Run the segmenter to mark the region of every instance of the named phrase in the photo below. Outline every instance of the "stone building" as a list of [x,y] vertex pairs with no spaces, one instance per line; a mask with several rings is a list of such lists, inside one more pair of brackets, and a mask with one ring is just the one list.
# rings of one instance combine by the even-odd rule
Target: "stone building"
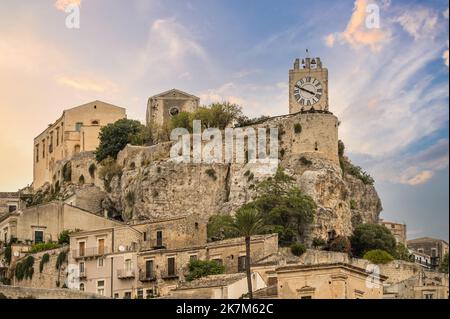
[[402,223],[397,223],[389,221],[386,221],[382,219],[379,219],[379,224],[384,226],[389,229],[394,236],[397,242],[402,244],[405,246],[407,245],[406,241],[407,237],[407,228],[406,224]]
[[64,111],[61,117],[51,124],[41,133],[34,140],[33,175],[33,188],[37,189],[47,182],[51,182],[59,177],[61,171],[55,170],[55,166],[58,161],[64,161],[81,152],[94,151],[97,147],[99,143],[99,133],[101,128],[122,118],[126,118],[126,112],[124,108],[103,102],[99,101],[95,101],[69,109]]
[[418,253],[426,255],[430,257],[431,267],[434,268],[438,267],[440,263],[443,259],[445,255],[449,252],[449,246],[447,242],[443,240],[429,237],[415,238],[417,239],[408,240],[407,245],[408,248]]
[[368,284],[368,274],[364,269],[347,264],[341,263],[333,264],[299,265],[291,265],[277,268],[277,290],[278,298],[283,299],[381,299],[383,296],[383,283],[387,277],[380,275]]
[[35,243],[51,241],[57,241],[60,233],[65,230],[73,230],[80,229],[84,230],[97,229],[100,227],[116,226],[121,225],[119,222],[99,216],[88,211],[61,202],[55,201],[26,208],[22,210],[6,214],[0,218],[0,238],[6,242],[9,242],[11,238],[15,238],[19,242],[31,244]]
[[12,211],[18,210],[25,206],[23,202],[20,198],[20,192],[0,192],[0,216],[4,214],[14,212]]
[[150,127],[154,126],[161,127],[170,122],[170,118],[182,112],[194,112],[199,107],[200,99],[195,96],[176,89],[172,89],[170,90],[153,96],[148,99],[146,118],[147,125]]
[[431,271],[422,271],[414,276],[394,284],[388,285],[384,287],[384,299],[449,299],[449,279],[448,274],[439,273]]

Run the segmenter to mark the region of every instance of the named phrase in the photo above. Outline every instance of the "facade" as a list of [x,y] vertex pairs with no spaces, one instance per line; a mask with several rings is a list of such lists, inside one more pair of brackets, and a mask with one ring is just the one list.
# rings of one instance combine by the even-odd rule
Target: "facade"
[[406,240],[407,239],[406,235],[407,231],[407,227],[406,224],[398,223],[387,221],[380,219],[379,224],[384,226],[389,229],[394,236],[397,242],[402,244],[406,246],[407,245]]
[[296,59],[294,63],[293,69],[289,70],[289,112],[290,114],[302,111],[315,110],[328,111],[328,70],[322,67],[322,63],[319,57],[313,58],[305,57],[300,64],[300,59]]
[[19,242],[31,244],[40,242],[57,241],[59,235],[62,231],[80,229],[84,230],[97,229],[100,227],[109,227],[122,225],[119,222],[96,215],[88,211],[60,202],[55,202],[29,207],[22,210],[9,213],[0,218],[0,237],[3,242],[9,242],[13,237]]
[[[246,274],[242,273],[236,273],[234,274],[212,275],[189,282],[184,282],[178,285],[176,289],[170,292],[170,295],[166,298],[181,299],[240,299],[248,293],[248,288]],[[258,273],[253,272],[251,277],[252,281],[252,289],[257,290],[264,289],[267,285]]]
[[147,125],[150,127],[155,126],[162,127],[170,122],[170,118],[182,112],[194,112],[199,107],[200,99],[195,96],[176,89],[173,89],[153,96],[148,99],[146,118]]
[[61,173],[57,168],[57,162],[68,160],[73,156],[82,152],[90,151],[94,151],[97,147],[99,143],[99,133],[101,128],[120,119],[126,118],[126,112],[124,108],[103,102],[99,101],[94,101],[89,103],[69,109],[64,111],[61,117],[51,124],[40,134],[34,139],[33,174],[33,188],[37,189],[47,182],[51,182],[57,179]]
[[335,264],[295,265],[280,267],[276,269],[278,298],[283,299],[381,299],[383,296],[383,282],[387,278],[381,275],[367,285],[368,274],[364,269],[343,263],[337,263]]
[[[70,267],[68,280],[69,288],[82,290],[115,298],[150,298],[166,296],[182,282],[184,282],[188,264],[192,259],[209,260],[215,260],[224,265],[227,274],[240,273],[245,272],[245,243],[244,238],[237,238],[209,243],[206,242],[206,223],[199,223],[192,215],[168,220],[151,221],[134,225],[125,225],[89,231],[84,231],[71,234],[69,263]],[[278,239],[277,234],[252,236],[252,256],[255,260],[258,256],[271,253],[278,248]]]
[[387,299],[449,299],[449,279],[448,274],[439,273],[432,271],[421,271],[420,273],[414,276],[397,283],[384,287],[384,298]]
[[429,237],[422,237],[412,240],[408,240],[407,247],[413,251],[418,253],[428,255],[430,258],[432,268],[438,267],[440,263],[443,259],[444,255],[449,252],[449,247],[447,242],[443,240]]
[[0,216],[7,213],[11,213],[12,212],[20,209],[24,206],[25,206],[23,202],[20,198],[20,192],[0,192]]

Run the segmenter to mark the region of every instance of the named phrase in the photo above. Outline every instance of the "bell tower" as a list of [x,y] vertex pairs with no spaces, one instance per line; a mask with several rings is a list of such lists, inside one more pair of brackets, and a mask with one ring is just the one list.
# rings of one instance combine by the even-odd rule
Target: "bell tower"
[[302,59],[297,58],[294,63],[293,69],[289,70],[289,114],[296,113],[301,111],[316,110],[328,111],[328,70],[322,66],[322,63],[319,57],[314,58],[310,58],[307,49],[306,53],[306,57]]

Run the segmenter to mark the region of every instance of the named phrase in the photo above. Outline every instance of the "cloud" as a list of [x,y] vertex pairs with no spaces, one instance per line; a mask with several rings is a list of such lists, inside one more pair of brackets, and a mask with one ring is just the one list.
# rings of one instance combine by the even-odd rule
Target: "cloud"
[[80,6],[81,4],[81,0],[56,0],[55,4],[54,4],[57,9],[61,11],[65,11],[66,8],[70,5],[75,5]]
[[[374,26],[369,25],[371,16],[371,14],[377,14],[377,12],[371,12],[368,7],[368,0],[356,0],[353,12],[345,30],[345,31],[339,33],[328,34],[324,39],[326,45],[332,48],[337,40],[342,44],[349,44],[352,48],[357,48],[366,46],[370,47],[372,51],[376,52],[380,51],[384,43],[388,42],[391,36],[389,30]],[[378,8],[381,7],[377,5]]]
[[438,13],[428,8],[420,8],[418,9],[406,11],[401,15],[395,18],[394,21],[400,24],[405,31],[412,36],[415,40],[419,40],[425,37],[432,37],[435,35],[435,31],[438,24]]
[[107,79],[101,79],[94,77],[74,77],[62,75],[56,77],[57,84],[71,88],[84,91],[103,92],[110,91],[118,91],[118,86],[114,83]]

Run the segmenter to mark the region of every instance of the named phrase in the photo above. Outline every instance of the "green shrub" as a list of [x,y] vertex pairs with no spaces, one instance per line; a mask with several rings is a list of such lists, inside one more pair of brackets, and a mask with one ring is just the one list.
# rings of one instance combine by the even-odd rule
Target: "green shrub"
[[390,262],[394,260],[393,256],[387,252],[383,250],[379,249],[374,249],[376,250],[371,250],[365,253],[363,257],[365,259],[375,264],[385,264]]
[[340,252],[346,253],[350,253],[351,251],[351,245],[350,241],[347,237],[343,236],[337,236],[330,244],[328,248],[329,251]]
[[219,214],[215,214],[209,218],[207,226],[207,236],[209,241],[214,241],[237,237],[238,236],[237,232],[227,226],[232,223],[233,219],[230,215]]
[[294,126],[294,131],[296,134],[300,134],[302,131],[302,127],[300,123],[295,123]]
[[353,253],[356,257],[362,257],[367,251],[371,250],[380,249],[386,251],[391,255],[395,255],[396,246],[396,242],[395,238],[392,234],[389,229],[382,225],[374,224],[360,224],[354,229],[353,234],[350,239]]
[[186,278],[187,281],[191,281],[196,279],[210,275],[214,275],[223,274],[225,270],[225,267],[217,262],[212,260],[211,261],[191,260],[188,266],[188,270],[189,272]]
[[90,175],[92,179],[93,178],[95,177],[95,172],[97,168],[95,164],[96,163],[91,163],[88,169]]
[[415,260],[411,260],[412,255],[410,254],[408,249],[402,243],[398,243],[396,247],[396,252],[394,256],[395,258],[399,260],[409,261],[413,261]]
[[18,281],[22,281],[24,279],[32,279],[34,272],[34,267],[33,269],[34,261],[34,257],[32,256],[28,256],[22,261],[17,263],[16,266],[15,271],[15,275]]
[[9,245],[5,247],[4,254],[4,260],[5,264],[9,265],[11,261],[12,253],[12,249],[10,245]]
[[35,253],[43,251],[55,249],[59,247],[60,246],[56,243],[49,242],[45,243],[41,243],[35,244],[31,247],[30,251],[31,253]]
[[313,237],[312,246],[315,248],[319,247],[324,246],[326,245],[326,241],[324,239],[317,237],[315,237],[314,239]]
[[443,273],[448,274],[449,272],[449,253],[446,253],[444,256],[439,268],[439,271]]
[[55,269],[60,269],[60,268],[67,260],[67,252],[65,251],[61,251],[58,255],[55,267],[57,268]]
[[290,247],[292,254],[294,254],[296,256],[300,256],[306,252],[306,246],[300,243],[295,243],[290,246]]
[[357,208],[357,204],[355,200],[353,199],[351,199],[350,202],[350,209],[352,209],[352,210]]
[[46,253],[42,256],[39,266],[39,270],[41,274],[43,270],[45,264],[49,262],[50,256],[48,253]]
[[216,171],[214,169],[210,168],[205,171],[205,172],[208,176],[214,180],[217,180]]
[[59,245],[70,244],[70,234],[74,232],[70,230],[63,230],[58,236],[58,243]]

